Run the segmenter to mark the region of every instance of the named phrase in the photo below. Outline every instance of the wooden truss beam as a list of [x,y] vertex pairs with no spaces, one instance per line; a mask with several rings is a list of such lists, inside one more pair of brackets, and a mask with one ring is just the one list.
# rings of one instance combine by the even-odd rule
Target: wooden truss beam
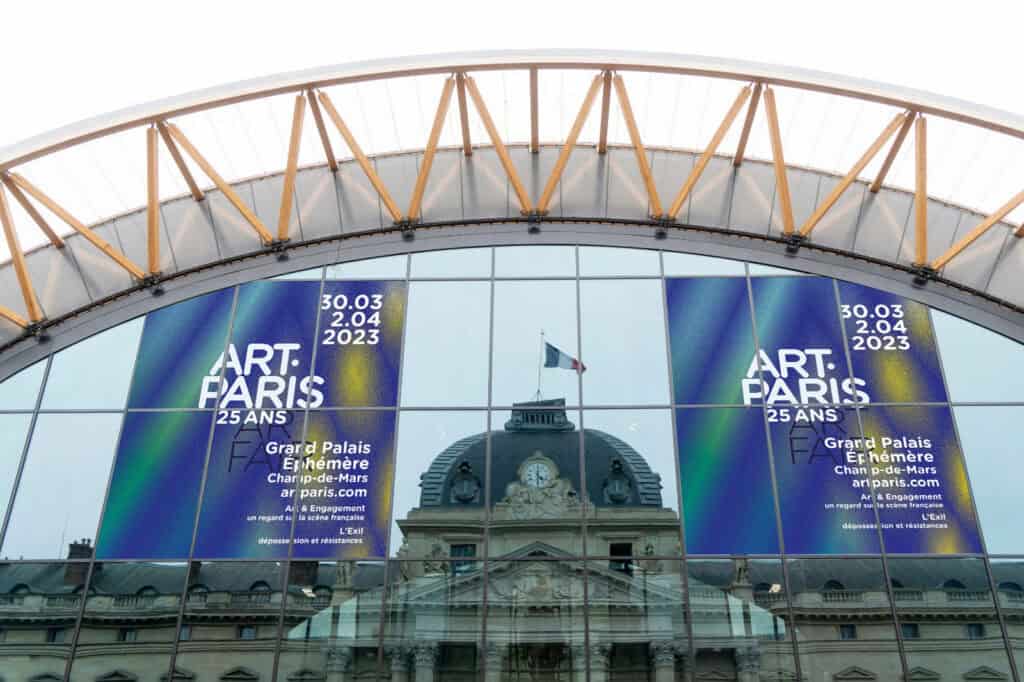
[[337,160],[333,152],[331,143],[318,102],[312,90],[306,90],[306,96],[327,160],[331,172],[337,172],[338,168]]
[[538,70],[535,66],[529,69],[529,86],[530,120],[531,132],[529,149],[531,153],[539,153],[539,86],[538,81],[539,79]]
[[233,189],[192,144],[180,129],[175,124],[167,124],[166,127],[170,135],[174,140],[192,159],[215,185],[259,236],[264,245],[271,244],[274,240],[273,236],[251,209],[247,206]]
[[739,167],[742,163],[752,127],[760,99],[763,85],[759,82],[755,84],[748,107],[746,116],[733,161],[733,167]]
[[1024,202],[1024,190],[1014,196],[1001,207],[974,228],[944,254],[932,262],[931,268],[938,271],[945,266],[971,244],[975,241],[1012,211]]
[[173,138],[171,136],[165,123],[161,121],[157,123],[158,130],[174,162],[186,183],[193,197],[197,201],[202,201],[205,197],[205,195],[198,185]]
[[64,248],[65,244],[62,238],[58,236],[41,214],[18,187],[12,182],[8,176],[2,175],[0,179],[20,205],[46,235],[54,246],[59,249]]
[[34,323],[40,322],[44,317],[40,307],[26,266],[25,259],[11,215],[6,197],[6,192],[0,186],[0,220],[11,259],[29,318]]
[[6,307],[0,305],[0,318],[5,319],[14,324],[24,329],[28,327],[28,321],[13,311]]
[[285,241],[289,239],[295,188],[295,181],[298,165],[298,159],[305,109],[305,98],[300,94],[294,100],[292,125],[290,134],[286,168],[279,210],[277,238],[281,241]]
[[904,141],[907,136],[914,121],[914,116],[908,116],[900,129],[883,162],[875,178],[869,187],[869,191],[876,194],[881,188],[883,183],[897,156]]
[[702,154],[671,205],[667,217],[673,220],[676,219],[687,197],[701,176],[713,155],[724,138],[742,107],[751,93],[751,86],[746,86],[739,93],[717,129],[707,147]]
[[519,201],[521,213],[528,214],[532,212],[532,205],[528,194],[516,171],[515,167],[500,136],[483,99],[472,77],[467,76],[465,80],[468,91],[480,118],[489,136],[502,165]]
[[420,217],[423,196],[438,144],[448,112],[453,89],[457,79],[449,77],[444,84],[427,144],[425,148],[417,178],[414,187],[407,215],[408,221],[417,221]]
[[645,149],[642,142],[622,75],[615,74],[613,82],[617,97],[626,125],[639,168],[648,194],[652,217],[656,219],[662,217],[663,210],[648,161]]
[[459,71],[456,75],[457,96],[462,137],[463,151],[465,156],[472,156],[472,148],[469,121],[469,114],[466,96],[465,81],[465,74]]
[[835,204],[846,189],[855,181],[858,176],[878,152],[899,128],[906,123],[906,119],[914,117],[911,112],[897,114],[890,123],[875,140],[854,165],[806,221],[800,231],[800,235],[806,239],[824,216]]
[[604,71],[603,82],[599,136],[597,151],[600,155],[606,153],[607,149],[607,141],[609,117],[611,88],[612,82],[612,75],[610,71]]
[[916,118],[915,137],[915,194],[914,198],[915,214],[915,266],[924,266],[927,262],[927,222],[928,218],[927,173],[926,119],[919,114]]
[[371,162],[356,141],[350,130],[343,120],[326,93],[322,91],[317,94],[321,104],[345,141],[357,162],[373,186],[395,224],[403,221],[402,215],[383,182],[376,172]]
[[156,274],[160,269],[159,210],[158,149],[158,132],[155,126],[150,126],[146,132],[147,162],[147,263],[149,274]]
[[10,173],[6,176],[22,190],[41,204],[118,264],[132,276],[140,280],[145,279],[145,273],[117,249],[103,239],[21,175],[14,173]]
[[569,133],[563,145],[558,158],[537,204],[536,211],[541,214],[546,213],[570,156],[585,123],[604,78],[604,73],[595,76],[588,90]]
[[795,227],[791,196],[788,181],[774,91],[769,87],[765,87],[764,94],[766,118],[768,123],[776,185],[776,195],[782,216],[783,228],[783,234],[787,236],[793,234]]

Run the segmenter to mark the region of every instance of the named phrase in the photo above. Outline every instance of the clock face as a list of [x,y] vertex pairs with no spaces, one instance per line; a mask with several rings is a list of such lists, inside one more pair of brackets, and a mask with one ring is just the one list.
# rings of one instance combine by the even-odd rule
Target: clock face
[[553,479],[553,473],[549,466],[543,462],[535,461],[528,464],[524,471],[524,481],[528,486],[536,488],[544,486]]

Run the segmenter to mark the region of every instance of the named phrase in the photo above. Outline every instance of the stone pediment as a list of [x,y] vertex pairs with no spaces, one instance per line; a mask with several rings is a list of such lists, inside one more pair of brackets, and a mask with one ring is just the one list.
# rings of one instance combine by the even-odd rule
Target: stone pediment
[[911,682],[927,682],[936,681],[941,679],[941,674],[932,670],[920,666],[909,669],[906,679]]
[[28,678],[29,682],[63,682],[63,676],[50,673],[41,673]]
[[101,675],[95,678],[97,682],[137,682],[139,676],[120,670],[117,670]]
[[323,673],[308,669],[302,669],[286,677],[289,682],[324,682],[327,676]]
[[236,667],[222,674],[219,678],[222,682],[257,682],[259,679],[259,674],[247,668],[241,667]]
[[978,681],[986,681],[1009,680],[1009,675],[987,666],[979,666],[963,674],[963,680]]
[[832,679],[838,681],[847,682],[851,681],[872,680],[878,680],[877,674],[858,666],[850,666],[841,671],[834,674]]

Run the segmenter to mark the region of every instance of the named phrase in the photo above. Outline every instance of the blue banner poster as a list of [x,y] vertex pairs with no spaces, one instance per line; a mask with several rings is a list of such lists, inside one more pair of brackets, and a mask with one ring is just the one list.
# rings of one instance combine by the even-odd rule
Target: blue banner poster
[[125,417],[96,551],[98,559],[167,559],[187,557],[190,549],[201,480],[210,432],[212,415],[208,412],[187,411],[183,412],[128,412]]
[[395,411],[317,411],[309,413],[305,454],[300,458],[285,463],[294,476],[298,495],[293,557],[305,559],[354,559],[386,556],[394,479],[395,441]]
[[927,306],[893,294],[856,284],[839,282],[840,308],[855,376],[864,378],[865,386],[870,386],[871,401],[881,403],[946,402],[947,396],[940,367],[934,334]]
[[322,387],[324,407],[397,406],[399,369],[407,293],[405,283],[378,281],[327,281],[321,296],[320,324],[316,364],[318,374],[326,379]]
[[676,419],[686,549],[689,554],[778,554],[777,528],[764,417],[761,408],[733,408],[689,408],[676,410]]

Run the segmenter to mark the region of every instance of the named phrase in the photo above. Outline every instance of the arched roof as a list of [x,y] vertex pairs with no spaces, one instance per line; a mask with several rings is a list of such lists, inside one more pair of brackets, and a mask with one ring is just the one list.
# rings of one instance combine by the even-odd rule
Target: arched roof
[[[928,93],[806,70],[692,56],[562,50],[441,55],[334,66],[242,82],[146,104],[59,129],[0,150],[0,173],[9,237],[49,236],[50,244],[26,249],[13,240],[13,260],[0,267],[0,378],[45,352],[27,337],[42,330],[52,338],[51,350],[148,309],[242,280],[324,263],[407,251],[488,244],[555,243],[613,244],[717,254],[837,276],[904,293],[1019,339],[1024,292],[1015,282],[1023,253],[1012,217],[1024,194],[1001,193],[978,211],[888,185],[934,178],[950,124],[987,136],[1009,155],[1024,138],[1024,117]],[[125,199],[130,209],[106,220],[66,197],[43,169],[85,150],[92,160],[105,157],[89,145],[112,143],[131,133],[156,152],[131,179],[145,189],[147,176],[160,181],[152,193]],[[233,163],[237,149],[217,134],[203,141],[201,119],[259,103],[271,110],[279,136],[248,135],[249,153],[287,151],[261,167]],[[797,150],[824,133],[805,129],[797,115],[824,102],[856,102],[859,109],[830,170],[811,170]],[[400,144],[399,105],[374,101],[363,88],[375,83],[392,93],[411,86],[419,98],[422,135],[409,152],[372,141],[374,131],[393,128]],[[689,150],[678,148],[679,137],[654,124],[670,82],[676,85],[670,132],[700,109]],[[695,82],[708,83],[703,98],[680,97]],[[253,118],[239,110],[241,129]],[[99,175],[103,163],[85,164]],[[922,159],[929,174],[915,172]],[[557,113],[544,107],[557,99]]]

